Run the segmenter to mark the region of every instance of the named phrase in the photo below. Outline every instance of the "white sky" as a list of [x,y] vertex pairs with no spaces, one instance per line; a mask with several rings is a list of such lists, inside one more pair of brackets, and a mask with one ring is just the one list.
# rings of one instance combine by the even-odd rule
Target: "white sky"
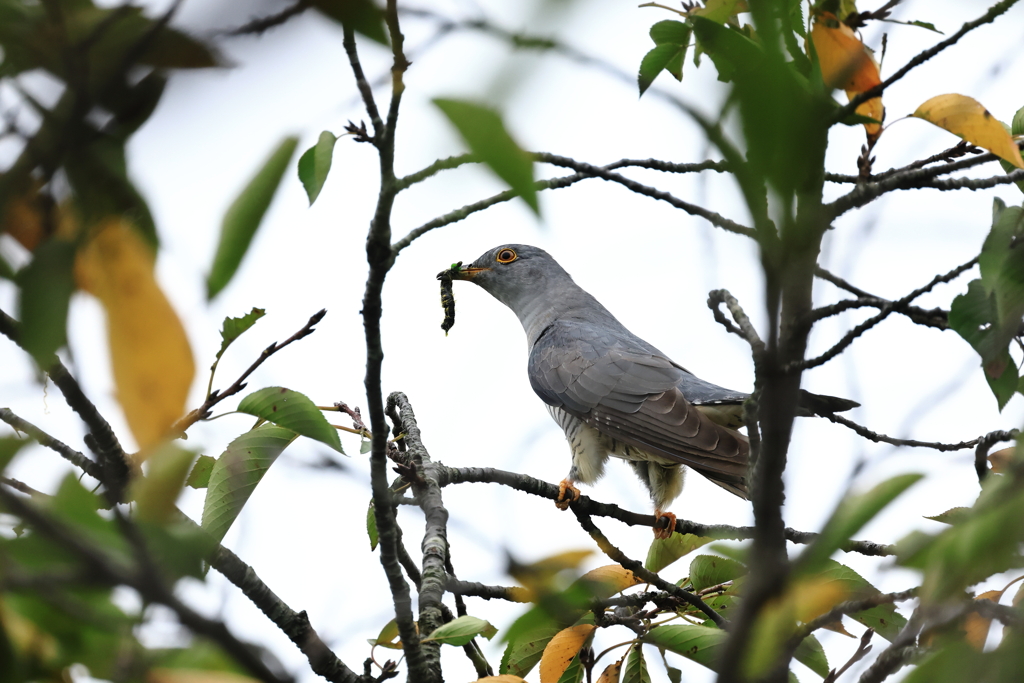
[[[365,407],[363,333],[359,311],[366,271],[364,239],[377,191],[375,150],[345,137],[337,144],[331,176],[313,209],[291,169],[236,279],[211,305],[204,302],[205,282],[224,210],[282,136],[299,133],[305,150],[325,128],[339,134],[347,120],[365,120],[341,44],[341,28],[310,13],[260,38],[232,39],[224,49],[234,68],[175,74],[156,113],[128,148],[131,172],[152,207],[163,243],[158,276],[186,325],[199,370],[208,367],[219,344],[220,321],[258,306],[268,315],[234,345],[222,361],[215,386],[227,386],[270,342],[287,338],[321,307],[330,311],[314,335],[274,357],[251,377],[249,388],[280,385],[304,392],[320,405],[340,400]],[[447,339],[442,332],[436,273],[455,260],[469,261],[498,243],[525,242],[543,247],[628,326],[699,376],[727,387],[750,390],[753,375],[747,347],[716,324],[705,304],[709,289],[728,288],[763,331],[760,269],[753,243],[613,184],[592,180],[541,195],[541,222],[519,202],[503,204],[419,239],[400,256],[384,290],[385,390],[408,393],[432,458],[453,466],[494,466],[557,482],[569,469],[568,447],[526,381],[524,339],[514,315],[477,287],[456,283],[457,322]],[[553,55],[511,55],[507,45],[475,34],[456,33],[425,51],[417,49],[434,34],[431,22],[404,22],[411,59],[397,142],[397,170],[403,175],[464,148],[429,100],[434,97],[494,98],[522,146],[600,164],[626,157],[691,162],[708,157],[697,127],[650,95],[638,100],[635,85]],[[308,611],[314,626],[351,668],[360,669],[371,639],[392,615],[384,577],[364,531],[369,466],[354,437],[342,438],[349,455],[345,474],[305,467],[327,449],[298,441],[269,472],[225,541],[294,609]],[[1024,401],[1016,397],[1000,415],[969,346],[953,333],[916,327],[895,317],[865,335],[842,357],[805,375],[805,389],[855,398],[864,405],[850,416],[871,429],[896,436],[952,442],[1021,425]],[[890,196],[841,219],[826,239],[822,264],[868,291],[896,299],[975,255],[989,229],[993,196],[1018,205],[1022,194],[1012,185],[978,193],[917,191]],[[870,444],[823,420],[800,420],[791,450],[785,516],[790,527],[816,531],[847,487],[863,488],[899,472],[925,472],[929,476],[857,536],[892,543],[912,529],[937,530],[941,525],[921,518],[973,501],[978,491],[971,452],[948,454]],[[465,485],[445,489],[454,564],[461,579],[504,584],[506,551],[524,562],[566,549],[593,547],[573,518],[544,501],[495,486]],[[885,98],[890,123],[933,95],[955,92],[973,96],[1006,122],[1021,105],[1021,7],[913,72]],[[646,29],[670,13],[620,2],[576,3],[551,20],[524,3],[422,2],[454,17],[485,16],[511,29],[552,34],[633,74],[651,43]],[[0,339],[0,403],[81,450],[81,431],[52,385],[42,388],[14,344]],[[392,214],[395,239],[435,216],[502,190],[502,184],[480,167],[447,172],[401,195]],[[95,302],[78,295],[71,312],[72,369],[127,444],[131,443],[113,395],[100,309]],[[292,672],[308,670],[299,651],[218,574],[181,590],[193,606],[225,618],[238,636],[269,646]],[[628,174],[744,223],[749,220],[730,179],[712,175],[675,177],[633,170]],[[956,139],[922,121],[908,120],[887,131],[876,148],[876,172],[950,147]],[[749,524],[749,505],[693,475],[673,509],[680,517],[704,523]],[[278,7],[277,3],[184,4],[177,25],[194,30],[233,26]],[[882,30],[890,33],[883,78],[941,37],[921,29],[873,23],[864,37],[877,48]],[[712,113],[725,93],[709,60],[698,70],[688,61],[682,85],[662,75],[655,84]],[[948,35],[986,9],[983,2],[919,2],[901,4],[896,17],[931,21]],[[649,511],[647,496],[624,464],[614,462],[606,479],[585,493],[630,509]],[[213,455],[252,423],[248,416],[231,416],[194,428],[187,445]],[[19,458],[13,475],[44,490],[68,470],[54,454],[35,448]],[[878,559],[839,556],[884,590],[909,588],[915,577]],[[830,137],[829,170],[853,174],[863,134],[859,128],[838,128]],[[650,531],[598,520],[613,542],[634,558],[645,558]],[[854,313],[818,325],[809,352],[819,354],[867,314]],[[523,609],[469,598],[470,612],[506,627]],[[360,40],[364,68],[372,79],[387,75],[389,54]],[[827,632],[821,636],[833,666],[840,666],[856,643]],[[972,276],[965,276],[917,302],[946,308]],[[461,651],[446,652],[445,675],[452,681],[474,677]],[[406,541],[415,554],[423,518],[416,511],[400,510]],[[190,490],[181,503],[198,520],[203,496]],[[0,307],[15,311],[11,284],[0,281]],[[709,672],[683,662],[686,681],[710,680]],[[199,372],[190,404],[200,404],[208,376]],[[816,302],[836,301],[836,289],[820,282]],[[598,635],[597,649],[626,638],[615,631]],[[497,642],[485,647],[496,670],[502,648]],[[665,572],[672,579],[685,575],[686,562]],[[565,174],[539,165],[538,177]],[[378,105],[386,108],[387,92],[377,88]],[[595,554],[588,567],[609,563]],[[999,173],[991,163],[978,176]],[[797,666],[802,681],[815,675]]]

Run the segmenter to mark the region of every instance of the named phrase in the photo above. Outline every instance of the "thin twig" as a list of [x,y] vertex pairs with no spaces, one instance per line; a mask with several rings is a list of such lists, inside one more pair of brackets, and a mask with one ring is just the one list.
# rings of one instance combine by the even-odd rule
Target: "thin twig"
[[909,439],[900,439],[874,432],[846,418],[833,414],[826,414],[822,416],[833,422],[847,427],[863,437],[877,443],[887,443],[895,446],[927,448],[943,452],[962,450],[973,448],[981,442],[983,437],[957,443],[928,442]]
[[928,284],[911,292],[902,298],[882,307],[877,314],[869,318],[855,327],[828,350],[818,357],[793,363],[786,367],[784,371],[791,372],[809,369],[822,365],[837,356],[844,350],[857,338],[865,332],[876,325],[898,309],[906,306],[916,298],[928,292],[939,284],[949,282],[978,263],[978,256],[944,274],[937,275]]
[[543,153],[538,153],[534,156],[540,161],[572,169],[579,173],[584,173],[620,184],[632,192],[663,201],[692,215],[703,218],[715,226],[731,232],[753,238],[755,233],[752,228],[739,224],[717,213],[678,198],[667,192],[637,182],[603,168],[558,155]]
[[[708,307],[712,310],[715,320],[724,326],[728,331],[741,337],[751,346],[752,352],[756,361],[765,354],[765,345],[737,300],[728,290],[720,289],[709,292],[707,303]],[[719,308],[724,302],[727,306],[736,322],[736,327],[724,315]]]
[[327,313],[326,309],[322,309],[309,318],[305,325],[293,335],[281,343],[273,342],[261,352],[260,356],[237,378],[233,384],[223,391],[217,390],[212,391],[201,406],[189,412],[175,423],[170,429],[171,434],[182,434],[195,423],[208,417],[212,408],[226,398],[238,393],[247,386],[245,380],[264,362],[274,354],[291,344],[306,337],[315,331],[315,327]]
[[219,35],[233,36],[252,35],[260,35],[272,28],[282,25],[294,17],[303,13],[313,5],[312,0],[298,0],[293,4],[277,13],[264,17],[254,19],[245,24],[234,29],[219,31]]

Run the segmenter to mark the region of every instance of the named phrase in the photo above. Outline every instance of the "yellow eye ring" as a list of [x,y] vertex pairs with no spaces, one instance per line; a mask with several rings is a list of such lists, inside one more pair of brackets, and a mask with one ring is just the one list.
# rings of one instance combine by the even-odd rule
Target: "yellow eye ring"
[[496,260],[500,263],[506,264],[515,261],[518,257],[515,251],[510,248],[503,248],[497,253]]

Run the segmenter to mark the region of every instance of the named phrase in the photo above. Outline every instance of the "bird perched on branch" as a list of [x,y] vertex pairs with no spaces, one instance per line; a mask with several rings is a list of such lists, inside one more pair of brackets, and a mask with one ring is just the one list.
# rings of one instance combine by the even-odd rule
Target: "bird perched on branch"
[[[580,495],[576,483],[592,484],[602,476],[609,456],[625,459],[648,490],[656,510],[655,536],[666,538],[673,533],[676,517],[665,509],[682,492],[685,465],[739,497],[747,498],[749,446],[746,436],[733,428],[742,425],[742,404],[749,394],[719,387],[696,377],[649,343],[630,332],[604,306],[576,284],[568,273],[544,250],[528,245],[510,244],[491,249],[470,264],[444,272],[454,279],[474,282],[510,308],[523,324],[529,348],[528,372],[531,385],[565,433],[572,453],[572,467],[561,485],[557,505],[563,510]],[[856,402],[804,392],[802,402],[810,413],[833,413],[857,406]]]

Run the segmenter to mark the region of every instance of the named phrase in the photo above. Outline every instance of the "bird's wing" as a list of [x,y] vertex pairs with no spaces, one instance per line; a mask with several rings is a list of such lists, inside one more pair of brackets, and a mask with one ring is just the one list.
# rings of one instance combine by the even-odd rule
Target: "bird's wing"
[[685,464],[712,480],[732,490],[743,487],[746,474],[749,446],[743,435],[714,423],[686,399],[681,388],[688,373],[663,356],[637,347],[634,341],[583,323],[559,323],[552,324],[538,339],[530,353],[529,374],[533,389],[546,403],[563,409],[610,437],[646,452]]

